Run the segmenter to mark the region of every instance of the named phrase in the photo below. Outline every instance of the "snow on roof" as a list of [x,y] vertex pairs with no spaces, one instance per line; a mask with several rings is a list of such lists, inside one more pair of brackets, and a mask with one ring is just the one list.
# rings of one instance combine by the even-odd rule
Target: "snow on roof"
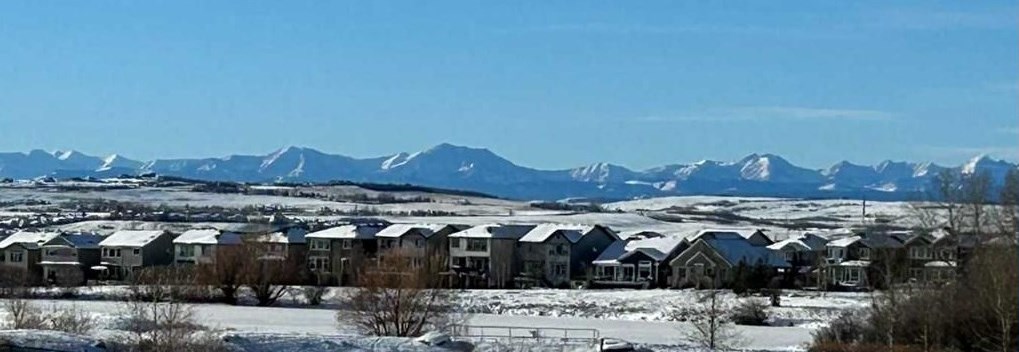
[[774,251],[766,248],[753,246],[747,239],[740,236],[735,237],[729,236],[712,236],[699,239],[699,241],[703,241],[721,255],[730,263],[734,265],[741,262],[751,265],[759,263],[774,267],[787,267],[790,265],[785,260]]
[[624,259],[637,252],[641,252],[658,261],[662,261],[684,241],[684,238],[679,236],[670,236],[668,237],[660,237],[626,240],[619,240],[614,242],[601,253],[594,261],[595,264],[614,264]]
[[165,233],[165,231],[157,230],[120,230],[113,233],[100,242],[99,245],[105,247],[142,247],[150,243]]
[[664,237],[664,234],[655,231],[643,230],[633,230],[631,231],[626,231],[620,232],[616,235],[621,239],[636,239],[643,238]]
[[850,236],[830,241],[827,246],[834,247],[847,247],[863,239],[859,236]]
[[925,267],[957,267],[956,262],[952,261],[931,261],[924,264]]
[[803,233],[803,234],[780,241],[766,247],[773,250],[780,250],[785,248],[790,245],[798,251],[815,251],[824,249],[828,241],[821,237],[810,233]]
[[373,239],[378,232],[384,228],[380,225],[343,225],[323,230],[309,233],[304,237],[310,238],[331,239]]
[[5,249],[14,244],[21,244],[30,249],[36,248],[46,242],[60,235],[58,232],[38,232],[20,231],[0,240],[0,249]]
[[591,225],[559,224],[541,224],[536,226],[519,239],[520,242],[538,243],[542,243],[546,241],[556,233],[562,234],[569,242],[574,243],[578,242],[582,237],[593,230],[597,226]]
[[307,231],[301,228],[291,228],[280,231],[271,233],[266,235],[260,236],[258,240],[265,243],[303,244],[306,243]]
[[514,225],[492,224],[485,224],[476,226],[451,234],[450,237],[455,238],[482,238],[505,239],[512,239],[517,240],[524,236],[536,226],[534,225]]
[[55,243],[53,241],[60,239],[65,241],[75,248],[84,249],[95,248],[99,248],[99,244],[103,239],[103,237],[97,234],[89,233],[74,233],[72,234],[64,234],[60,236],[57,236],[43,244],[44,247]]
[[173,244],[216,244],[219,242],[217,237],[221,234],[220,230],[209,228],[211,229],[197,229],[187,230],[173,240]]
[[427,238],[431,237],[435,233],[442,230],[444,228],[450,225],[438,224],[393,224],[382,229],[375,234],[376,237],[391,238],[401,237],[411,231],[417,231],[422,235]]
[[870,266],[871,262],[870,261],[860,260],[853,260],[849,261],[845,261],[838,264],[838,266],[853,267],[865,267]]

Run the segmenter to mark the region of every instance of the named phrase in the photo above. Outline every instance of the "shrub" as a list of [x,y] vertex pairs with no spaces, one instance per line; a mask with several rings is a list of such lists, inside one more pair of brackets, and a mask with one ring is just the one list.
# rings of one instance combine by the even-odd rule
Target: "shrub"
[[747,325],[762,326],[767,325],[766,320],[768,319],[767,306],[765,303],[755,299],[747,299],[735,307],[732,313],[731,318],[734,323],[738,325]]

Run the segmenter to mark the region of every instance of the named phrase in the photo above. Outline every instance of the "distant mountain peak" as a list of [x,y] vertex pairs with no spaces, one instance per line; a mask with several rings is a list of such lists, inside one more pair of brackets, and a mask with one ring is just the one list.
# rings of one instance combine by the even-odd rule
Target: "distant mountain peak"
[[104,177],[145,172],[196,179],[248,182],[292,181],[301,182],[321,182],[335,180],[384,183],[406,183],[436,187],[477,191],[513,198],[534,199],[558,199],[574,197],[613,199],[675,195],[701,195],[724,194],[748,196],[805,197],[855,197],[864,194],[881,199],[912,199],[927,191],[935,174],[946,170],[957,174],[987,172],[999,183],[1005,172],[1015,169],[1016,165],[981,155],[960,166],[944,167],[929,163],[915,163],[886,160],[872,167],[841,161],[822,171],[796,166],[779,155],[768,153],[753,153],[734,161],[703,160],[690,164],[673,164],[636,171],[608,162],[597,162],[575,168],[552,170],[540,170],[517,165],[487,149],[442,143],[418,152],[403,152],[383,157],[358,159],[343,155],[329,154],[307,147],[287,146],[266,154],[193,159],[158,159],[143,163],[114,154],[100,158],[71,150],[0,153],[0,177],[30,179],[40,176],[52,176],[60,178],[90,176]]

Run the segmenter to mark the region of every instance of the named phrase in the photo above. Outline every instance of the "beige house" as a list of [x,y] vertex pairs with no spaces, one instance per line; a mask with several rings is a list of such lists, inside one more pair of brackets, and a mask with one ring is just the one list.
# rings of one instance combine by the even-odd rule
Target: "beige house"
[[[378,244],[378,258],[381,262],[387,255],[400,255],[409,256],[411,266],[418,268],[428,267],[443,271],[448,261],[448,235],[463,230],[466,226],[439,224],[394,224],[384,228],[375,234]],[[441,268],[436,268],[435,265],[441,265]]]
[[615,233],[603,226],[597,225],[542,224],[536,226],[518,240],[517,249],[521,265],[520,273],[515,280],[517,285],[521,287],[541,286],[546,287],[564,287],[569,285],[571,280],[584,281],[593,276],[592,263],[598,255],[618,239]]
[[102,276],[109,279],[118,280],[124,280],[130,277],[133,272],[143,267],[166,265],[172,264],[173,258],[173,246],[172,242],[174,235],[168,231],[154,230],[121,230],[113,233],[99,243],[101,254],[101,262],[97,269],[104,272]]
[[37,284],[42,283],[43,271],[41,264],[41,245],[60,235],[56,232],[38,232],[20,231],[0,240],[0,264],[9,274],[12,280],[21,281],[14,284]]

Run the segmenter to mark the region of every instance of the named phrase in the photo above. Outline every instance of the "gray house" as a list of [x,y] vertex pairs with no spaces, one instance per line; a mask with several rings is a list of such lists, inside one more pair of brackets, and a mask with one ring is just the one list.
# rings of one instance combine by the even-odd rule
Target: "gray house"
[[533,229],[535,225],[514,225],[488,224],[473,227],[449,235],[450,268],[457,280],[452,284],[458,287],[479,287],[483,288],[492,287],[502,288],[511,287],[518,270],[516,265],[517,259],[516,249],[517,241]]
[[564,287],[569,285],[571,280],[586,281],[592,274],[591,263],[603,251],[618,239],[613,231],[603,226],[595,225],[542,224],[534,227],[518,240],[517,247],[520,263],[520,273],[515,279],[517,286],[524,287],[538,286],[551,287]]
[[398,255],[409,256],[411,266],[418,268],[429,268],[444,272],[447,268],[449,251],[448,240],[448,235],[466,229],[467,226],[442,224],[394,224],[384,228],[375,234],[378,244],[378,257],[380,261],[388,255]]
[[593,261],[594,271],[593,284],[600,287],[663,287],[668,285],[671,274],[669,261],[678,255],[684,238],[677,236],[666,236],[656,232],[643,231],[638,233],[628,234],[625,239],[614,242]]
[[344,225],[306,234],[308,268],[326,283],[335,283],[341,285],[351,285],[357,283],[358,275],[375,257],[378,247],[375,235],[385,227],[385,223],[363,223]]
[[156,230],[121,230],[113,233],[99,243],[101,251],[101,265],[96,268],[105,272],[100,275],[113,280],[127,280],[133,272],[143,267],[166,265],[172,264],[173,258],[173,246],[172,242],[174,235],[168,231]]
[[777,252],[762,246],[755,246],[747,237],[733,231],[715,230],[704,230],[684,241],[682,252],[669,263],[674,274],[672,280],[672,287],[686,287],[690,286],[706,288],[729,287],[738,277],[739,270],[748,270],[752,268],[760,268],[766,271],[763,275],[773,276],[776,269],[787,269],[791,266]]
[[43,268],[42,279],[49,284],[64,286],[72,286],[84,284],[91,279],[95,279],[97,273],[91,268],[100,264],[100,249],[99,244],[103,239],[101,235],[89,233],[77,233],[57,236],[42,244],[42,257],[39,263]]

